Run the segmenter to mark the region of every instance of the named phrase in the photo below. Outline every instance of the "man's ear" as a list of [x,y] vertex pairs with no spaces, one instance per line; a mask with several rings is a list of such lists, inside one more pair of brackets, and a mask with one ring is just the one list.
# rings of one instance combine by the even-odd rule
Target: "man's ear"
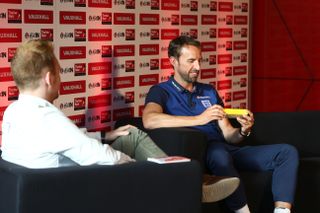
[[176,57],[175,59],[172,55],[169,59],[170,62],[173,67],[174,65],[175,61],[176,63]]
[[44,77],[45,83],[46,85],[51,86],[53,82],[54,78],[53,80],[53,76],[51,72],[46,72],[45,75],[45,79]]

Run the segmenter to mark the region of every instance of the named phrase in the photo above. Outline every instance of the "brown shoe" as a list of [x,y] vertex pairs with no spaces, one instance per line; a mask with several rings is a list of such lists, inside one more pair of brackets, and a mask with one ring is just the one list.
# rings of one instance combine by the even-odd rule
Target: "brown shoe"
[[227,197],[233,193],[237,188],[238,187],[240,182],[239,178],[235,177],[228,177],[220,176],[206,175],[206,173],[203,177],[202,194],[202,202],[206,203],[211,202],[215,202],[223,199]]

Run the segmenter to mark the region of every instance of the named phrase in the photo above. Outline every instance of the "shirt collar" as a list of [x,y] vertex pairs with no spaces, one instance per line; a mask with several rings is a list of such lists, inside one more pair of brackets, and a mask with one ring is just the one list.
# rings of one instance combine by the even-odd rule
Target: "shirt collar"
[[46,100],[42,98],[36,96],[23,94],[19,94],[19,96],[18,100],[23,101],[31,101],[36,104],[40,107],[48,107],[52,106],[52,104]]
[[[169,80],[171,84],[172,84],[175,89],[181,93],[189,93],[191,92],[187,90],[176,81],[172,75]],[[190,93],[196,93],[200,91],[198,91],[197,82],[194,83],[193,91]]]

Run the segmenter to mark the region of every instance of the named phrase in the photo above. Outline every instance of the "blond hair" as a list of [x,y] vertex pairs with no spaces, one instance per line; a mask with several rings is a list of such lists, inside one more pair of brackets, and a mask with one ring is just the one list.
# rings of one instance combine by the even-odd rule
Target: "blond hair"
[[14,80],[17,86],[20,90],[29,89],[35,89],[39,87],[39,83],[44,74],[44,68],[48,68],[48,70],[54,74],[55,62],[56,59],[54,53],[52,43],[47,41],[41,40],[30,40],[23,43],[19,46],[11,63],[11,69]]

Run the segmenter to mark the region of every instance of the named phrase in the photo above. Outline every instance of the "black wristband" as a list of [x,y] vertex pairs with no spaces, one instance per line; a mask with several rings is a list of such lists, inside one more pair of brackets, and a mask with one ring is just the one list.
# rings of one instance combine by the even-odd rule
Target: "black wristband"
[[246,134],[242,132],[241,128],[239,128],[239,134],[244,137],[248,137],[249,136],[251,132],[250,131]]

